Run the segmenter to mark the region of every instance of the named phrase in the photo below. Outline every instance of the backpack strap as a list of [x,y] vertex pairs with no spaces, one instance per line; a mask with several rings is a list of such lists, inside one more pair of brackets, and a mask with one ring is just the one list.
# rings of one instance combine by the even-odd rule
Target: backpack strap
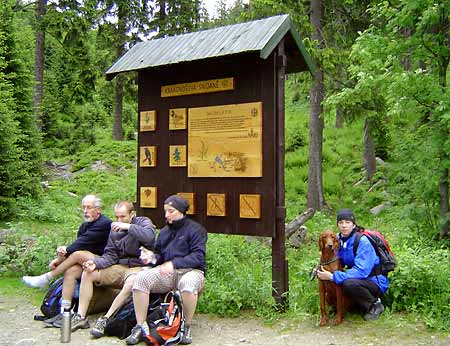
[[358,231],[357,231],[355,235],[355,237],[353,247],[353,251],[354,257],[356,257],[357,251],[357,249],[359,245],[360,239],[362,236],[363,235],[362,232]]
[[[356,257],[357,251],[361,237],[364,235],[363,232],[364,231],[357,231],[355,237],[354,243],[353,250],[354,257]],[[375,276],[382,274],[381,267],[381,265],[379,264],[374,267],[368,277]],[[374,247],[375,252],[377,252],[375,248],[372,244],[372,243],[369,238],[370,245],[371,243],[372,247]],[[378,257],[379,257],[378,253],[376,253]]]

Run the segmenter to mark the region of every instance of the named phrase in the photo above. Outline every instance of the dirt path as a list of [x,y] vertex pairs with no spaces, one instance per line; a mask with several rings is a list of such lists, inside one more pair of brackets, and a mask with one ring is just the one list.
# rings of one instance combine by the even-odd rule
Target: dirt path
[[[383,321],[378,321],[367,323],[356,317],[352,317],[350,321],[345,321],[342,326],[320,328],[311,322],[294,323],[282,321],[272,326],[264,325],[259,319],[237,318],[220,318],[209,315],[197,315],[193,324],[193,346],[274,346],[278,345],[287,346],[309,345],[328,346],[350,346],[409,345],[446,346],[450,345],[450,335],[428,331],[418,325],[412,325],[393,318],[385,317]],[[28,304],[18,298],[13,298],[0,296],[0,346],[54,346],[61,345],[59,329],[51,328],[44,328],[42,322],[33,321],[34,314],[38,313],[38,308]],[[125,345],[124,341],[114,338],[90,339],[89,330],[79,330],[72,334],[72,341],[66,345],[79,346]]]

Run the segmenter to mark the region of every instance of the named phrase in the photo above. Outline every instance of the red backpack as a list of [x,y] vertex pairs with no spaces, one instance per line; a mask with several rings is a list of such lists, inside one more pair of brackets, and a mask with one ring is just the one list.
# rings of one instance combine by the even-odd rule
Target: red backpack
[[381,233],[375,230],[368,230],[361,228],[356,232],[353,249],[354,256],[356,256],[357,250],[359,243],[360,239],[363,235],[368,238],[380,260],[380,264],[374,267],[370,275],[371,276],[375,276],[381,274],[387,276],[389,272],[393,271],[395,269],[396,265],[395,255],[393,253],[387,241]]
[[166,296],[163,303],[160,304],[158,309],[152,312],[147,318],[147,323],[149,327],[149,331],[144,331],[144,339],[147,345],[152,346],[167,346],[179,343],[185,328],[185,320],[182,303],[181,295],[179,291],[171,291]]

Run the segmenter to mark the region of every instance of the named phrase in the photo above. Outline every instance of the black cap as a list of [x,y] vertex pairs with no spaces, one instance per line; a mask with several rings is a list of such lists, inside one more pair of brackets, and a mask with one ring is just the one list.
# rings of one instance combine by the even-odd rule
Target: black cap
[[356,226],[356,221],[355,217],[353,213],[350,209],[345,208],[340,210],[339,211],[337,215],[337,223],[342,220],[350,221],[354,223]]
[[184,214],[188,209],[189,208],[189,204],[187,200],[186,200],[182,197],[178,195],[171,195],[166,199],[164,203],[173,207],[179,211]]

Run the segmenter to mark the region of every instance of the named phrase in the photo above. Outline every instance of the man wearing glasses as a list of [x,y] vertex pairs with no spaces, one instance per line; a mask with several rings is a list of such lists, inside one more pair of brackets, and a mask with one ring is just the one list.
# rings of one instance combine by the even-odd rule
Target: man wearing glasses
[[27,285],[32,287],[44,288],[56,277],[64,273],[61,307],[61,311],[66,307],[70,308],[76,285],[76,281],[81,278],[83,263],[103,254],[109,235],[112,221],[101,213],[101,200],[95,195],[86,195],[82,200],[82,206],[84,221],[79,227],[76,240],[68,246],[59,246],[56,251],[58,256],[49,263],[50,271],[38,276],[26,276],[22,277],[22,281]]

